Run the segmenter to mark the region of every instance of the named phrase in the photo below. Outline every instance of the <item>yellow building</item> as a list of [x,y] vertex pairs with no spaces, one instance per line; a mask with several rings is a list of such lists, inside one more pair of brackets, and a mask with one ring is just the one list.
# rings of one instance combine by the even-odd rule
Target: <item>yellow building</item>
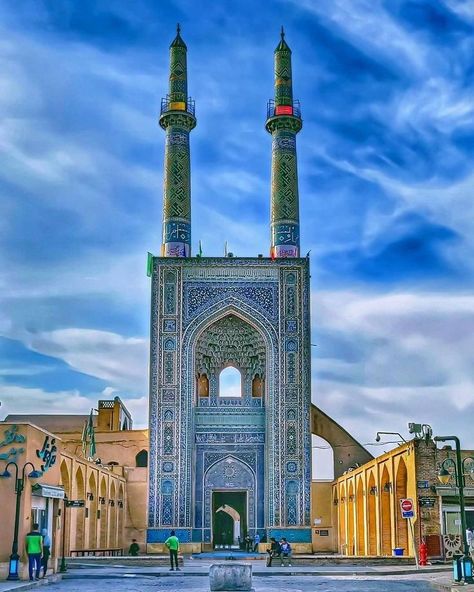
[[[97,414],[92,417],[95,432],[96,452],[92,460],[83,452],[83,429],[90,416],[80,415],[9,415],[0,425],[0,474],[10,461],[14,461],[21,470],[25,464],[25,486],[22,493],[20,509],[19,548],[22,564],[21,572],[25,574],[24,538],[34,522],[47,529],[52,541],[51,568],[56,569],[64,541],[65,556],[90,552],[101,554],[121,553],[127,549],[132,539],[136,538],[143,552],[145,548],[148,448],[148,430],[132,430],[132,419],[119,397],[111,401],[99,401]],[[11,464],[8,470],[11,476],[0,479],[0,496],[4,518],[0,523],[0,577],[7,572],[13,536],[15,508],[15,465]],[[43,472],[39,479],[28,479],[32,467]]]

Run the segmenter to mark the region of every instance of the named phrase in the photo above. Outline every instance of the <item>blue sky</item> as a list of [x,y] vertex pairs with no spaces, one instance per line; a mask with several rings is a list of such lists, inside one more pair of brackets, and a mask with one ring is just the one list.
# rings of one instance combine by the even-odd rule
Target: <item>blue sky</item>
[[149,283],[145,275],[146,251],[159,252],[164,138],[157,122],[160,101],[167,91],[168,47],[179,21],[188,46],[189,92],[196,101],[198,125],[192,134],[193,243],[202,240],[204,255],[222,255],[225,240],[237,256],[269,252],[270,138],[264,129],[266,103],[273,91],[272,55],[283,23],[293,52],[294,93],[301,101],[304,123],[298,142],[303,254],[312,249],[313,400],[365,443],[373,440],[377,428],[405,432],[407,420],[431,423],[437,433],[459,433],[466,447],[474,447],[471,424],[474,416],[474,266],[473,262],[474,230],[474,93],[474,7],[470,0],[274,0],[257,4],[250,2],[135,1],[65,0],[60,2],[25,0],[0,6],[0,196],[0,398],[3,412],[86,412],[99,397],[118,394],[126,400],[139,425],[146,425],[149,312]]

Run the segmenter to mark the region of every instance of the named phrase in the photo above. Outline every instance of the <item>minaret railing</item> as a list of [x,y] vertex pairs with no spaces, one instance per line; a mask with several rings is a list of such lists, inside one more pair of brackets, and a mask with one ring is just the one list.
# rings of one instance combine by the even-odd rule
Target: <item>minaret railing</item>
[[276,105],[275,99],[270,99],[267,104],[267,119],[277,116],[282,115],[289,115],[301,119],[301,115],[300,100],[293,100],[291,104],[285,105]]

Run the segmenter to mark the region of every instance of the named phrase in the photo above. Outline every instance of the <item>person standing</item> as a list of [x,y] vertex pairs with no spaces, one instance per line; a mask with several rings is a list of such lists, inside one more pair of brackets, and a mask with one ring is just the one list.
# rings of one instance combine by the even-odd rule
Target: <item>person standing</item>
[[472,527],[468,527],[466,531],[466,540],[469,547],[469,549],[471,553],[472,554],[474,550],[474,532]]
[[253,550],[254,552],[258,552],[258,546],[260,542],[260,536],[257,531],[254,537],[254,545]]
[[30,581],[39,580],[41,565],[41,560],[43,549],[43,538],[39,530],[39,523],[33,523],[33,530],[26,535],[25,545],[28,558],[29,577]]
[[41,561],[41,566],[43,569],[43,578],[45,577],[47,572],[48,566],[48,561],[51,554],[51,540],[49,536],[46,528],[43,528],[41,532],[42,538],[42,548],[43,546]]
[[248,532],[245,538],[246,552],[250,552],[251,551],[251,547],[252,541],[250,535],[249,536]]
[[172,530],[169,537],[165,542],[166,547],[169,549],[170,559],[171,566],[170,571],[180,571],[178,564],[179,538],[176,535],[174,530]]
[[281,566],[284,566],[284,560],[287,559],[288,561],[288,566],[291,566],[291,551],[292,551],[290,543],[285,539],[287,538],[282,538],[280,542],[281,554],[280,558],[281,560]]

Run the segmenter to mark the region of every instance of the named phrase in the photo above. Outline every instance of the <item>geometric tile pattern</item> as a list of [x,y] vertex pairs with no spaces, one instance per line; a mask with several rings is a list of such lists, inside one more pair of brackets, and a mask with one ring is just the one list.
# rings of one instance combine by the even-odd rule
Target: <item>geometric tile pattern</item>
[[[212,541],[211,495],[213,490],[237,489],[247,491],[248,514],[246,523],[249,531],[268,535],[271,529],[289,533],[294,540],[305,540],[310,524],[310,454],[311,450],[309,416],[310,393],[309,320],[309,267],[307,259],[182,258],[174,259],[154,257],[152,277],[152,314],[150,380],[150,444],[148,521],[150,539],[158,540],[168,528],[191,529],[193,541]],[[202,407],[197,394],[197,374],[204,369],[213,379],[225,363],[231,363],[242,369],[244,377],[244,397],[235,399],[252,401],[250,380],[257,373],[263,377],[263,396],[258,406],[232,405]],[[262,306],[257,286],[270,290],[272,297]],[[184,315],[185,305],[191,301],[200,303],[191,314]],[[218,400],[217,384],[210,382],[210,399]],[[215,290],[217,274],[220,279],[219,289]],[[212,299],[205,296],[212,286]]]

